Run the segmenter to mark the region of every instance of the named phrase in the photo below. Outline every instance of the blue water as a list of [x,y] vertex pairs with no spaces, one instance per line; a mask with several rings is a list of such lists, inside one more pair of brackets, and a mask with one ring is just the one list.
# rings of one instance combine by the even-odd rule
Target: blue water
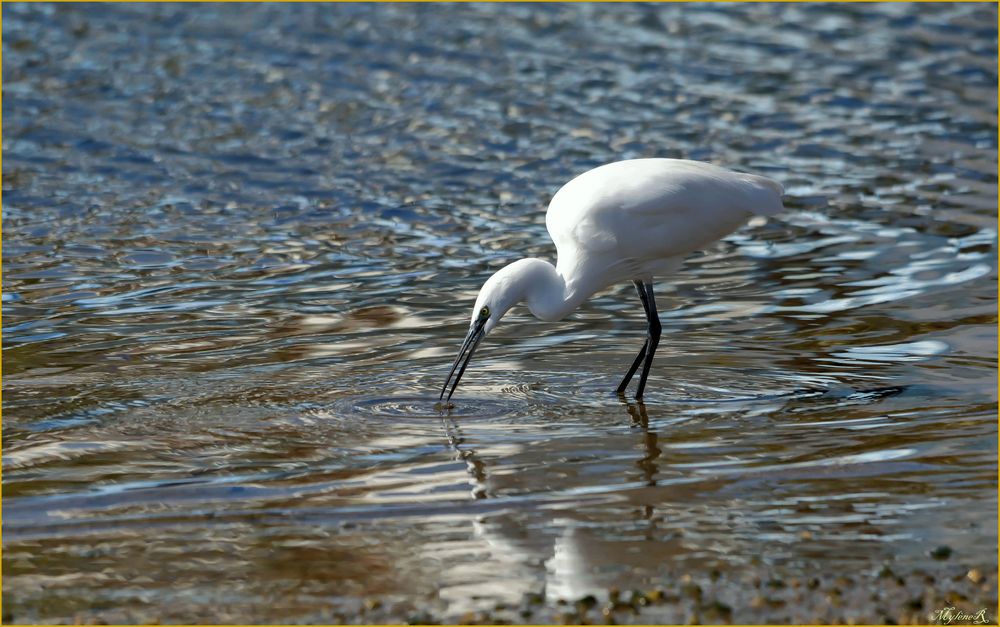
[[[352,5],[3,4],[3,605],[5,622],[469,622],[470,611],[518,621],[559,620],[560,600],[701,581],[707,597],[617,620],[685,622],[724,602],[736,622],[902,620],[912,597],[928,612],[952,590],[969,570],[996,572],[997,13],[993,4]],[[543,210],[562,182],[603,162],[645,156],[697,158],[773,177],[786,186],[786,213],[754,221],[656,285],[664,332],[644,404],[624,403],[611,393],[642,341],[642,313],[629,284],[599,295],[562,323],[543,324],[516,308],[481,346],[449,411],[436,404],[437,391],[461,341],[478,288],[491,272],[519,256],[553,257]],[[752,579],[803,579],[847,576],[858,594],[840,606],[826,602],[833,582],[767,592],[785,604],[755,604]],[[885,566],[919,582],[879,598],[877,574]],[[970,604],[996,605],[995,581],[962,592]],[[947,560],[929,556],[938,545],[952,549]]]

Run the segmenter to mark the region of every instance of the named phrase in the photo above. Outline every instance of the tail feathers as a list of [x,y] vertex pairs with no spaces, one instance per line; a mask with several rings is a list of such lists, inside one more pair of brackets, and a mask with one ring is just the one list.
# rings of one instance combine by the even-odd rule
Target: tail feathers
[[782,201],[782,196],[784,192],[783,186],[775,180],[762,176],[757,175],[745,174],[745,180],[762,190],[768,190],[774,194],[767,193],[767,198],[762,200],[755,212],[765,215],[773,215],[779,213],[784,209]]
[[763,176],[755,175],[746,175],[747,180],[757,185],[766,187],[772,190],[780,196],[784,194],[784,189],[781,184],[774,180]]

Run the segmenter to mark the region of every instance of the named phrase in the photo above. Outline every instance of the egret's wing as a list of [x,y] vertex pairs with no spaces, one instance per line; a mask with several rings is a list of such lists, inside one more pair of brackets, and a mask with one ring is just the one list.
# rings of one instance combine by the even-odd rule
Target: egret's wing
[[599,212],[590,211],[585,205],[563,205],[556,207],[550,206],[546,218],[546,226],[552,240],[556,246],[559,257],[576,256],[584,253],[589,254],[603,253],[615,250],[619,244],[618,234],[614,229],[608,228],[606,216]]
[[607,252],[617,247],[619,243],[617,235],[613,229],[606,228],[599,220],[600,216],[585,217],[572,228],[572,238],[575,244],[581,248],[594,252]]
[[775,214],[781,207],[780,198],[770,187],[762,187],[735,174],[723,171],[728,176],[715,176],[713,172],[691,176],[666,176],[648,182],[638,191],[627,192],[616,205],[606,205],[595,220],[609,229],[614,229],[618,240],[625,243],[618,250],[622,253],[648,261],[686,255],[724,237],[738,228],[754,213]]
[[766,177],[732,171],[703,162],[662,159],[649,159],[626,163],[616,177],[606,177],[601,187],[607,190],[604,194],[604,206],[628,213],[646,213],[666,217],[675,213],[687,213],[694,216],[708,211],[717,217],[719,213],[774,215],[784,209],[781,200],[783,189],[779,183]]
[[731,232],[751,214],[772,215],[782,210],[780,184],[766,177],[730,171],[707,163],[669,159],[639,159],[608,164],[578,176],[560,189],[553,198],[546,217],[546,224],[560,257],[603,254],[644,259],[684,254]]

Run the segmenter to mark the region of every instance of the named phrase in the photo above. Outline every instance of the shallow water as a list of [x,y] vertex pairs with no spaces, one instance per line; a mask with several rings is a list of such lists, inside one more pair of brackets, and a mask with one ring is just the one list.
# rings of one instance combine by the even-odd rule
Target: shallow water
[[[736,572],[753,565],[795,572],[863,573],[881,567],[931,569],[933,547],[952,548],[946,567],[996,571],[996,7],[991,5],[217,5],[3,5],[3,393],[3,586],[5,622],[108,620],[242,621],[352,620],[365,597],[391,599],[398,617],[425,608],[446,620],[539,593],[549,600],[657,584],[683,573]],[[435,399],[467,326],[476,291],[491,271],[522,255],[553,256],[544,225],[544,205],[563,181],[604,161],[652,155],[706,159],[774,177],[787,187],[785,214],[759,220],[686,262],[680,274],[657,285],[664,332],[644,404],[624,403],[611,393],[642,341],[642,311],[628,284],[599,295],[562,323],[543,324],[516,308],[483,344],[449,408]]]

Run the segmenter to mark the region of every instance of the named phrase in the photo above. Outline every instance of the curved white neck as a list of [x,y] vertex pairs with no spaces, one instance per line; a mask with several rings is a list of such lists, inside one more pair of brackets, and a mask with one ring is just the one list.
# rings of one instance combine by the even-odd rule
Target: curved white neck
[[584,290],[574,289],[551,263],[537,258],[529,258],[515,262],[519,267],[518,278],[523,286],[522,298],[535,318],[545,321],[555,321],[560,320],[577,308],[591,294]]

